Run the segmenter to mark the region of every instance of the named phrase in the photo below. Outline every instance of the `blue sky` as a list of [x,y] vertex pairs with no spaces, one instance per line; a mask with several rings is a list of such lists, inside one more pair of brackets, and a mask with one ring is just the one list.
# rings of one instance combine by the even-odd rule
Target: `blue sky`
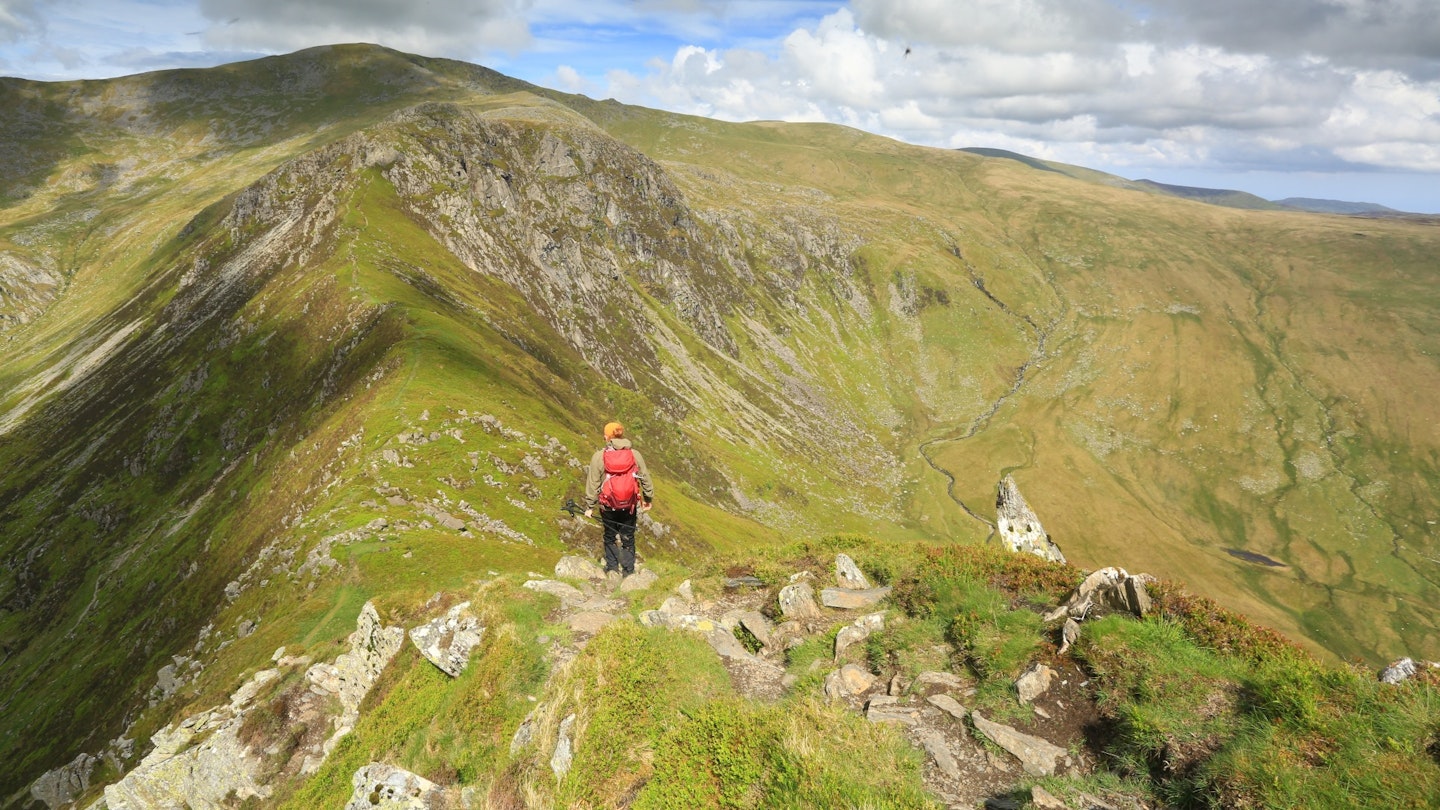
[[1270,198],[1303,196],[1376,202],[1405,210],[1440,214],[1440,24],[1434,0],[948,0],[633,0],[0,0],[0,74],[42,80],[101,78],[163,68],[205,66],[336,42],[378,42],[404,51],[473,61],[532,82],[597,97],[732,120],[773,119],[834,122],[937,147],[990,146],[1166,183],[1242,189]]

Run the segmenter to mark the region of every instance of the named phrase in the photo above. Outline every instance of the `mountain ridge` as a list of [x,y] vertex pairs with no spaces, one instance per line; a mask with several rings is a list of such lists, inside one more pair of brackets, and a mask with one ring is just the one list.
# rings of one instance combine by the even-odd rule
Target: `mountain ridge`
[[[3,347],[5,555],[3,706],[23,738],[53,738],[69,749],[162,726],[166,708],[226,695],[239,662],[301,638],[336,642],[348,629],[334,618],[368,594],[406,612],[478,570],[546,565],[580,537],[554,520],[595,426],[618,414],[639,434],[668,491],[644,552],[685,559],[840,531],[911,541],[981,541],[993,481],[1013,471],[1072,560],[1187,571],[1200,587],[1239,580],[1223,597],[1332,653],[1387,658],[1435,643],[1422,606],[1435,589],[1424,573],[1431,437],[1393,414],[1428,412],[1414,387],[1370,383],[1435,377],[1422,331],[1434,289],[1424,258],[1436,234],[1414,223],[1337,224],[1295,214],[1205,209],[1068,178],[1042,181],[977,157],[911,147],[836,127],[723,124],[565,96],[467,66],[352,45],[184,77],[179,89],[263,69],[277,94],[253,93],[278,122],[249,129],[224,119],[184,141],[199,114],[169,89],[134,136],[84,130],[85,152],[6,166],[0,257],[65,278],[45,307],[21,301]],[[219,660],[186,691],[139,709],[135,680],[188,648]],[[1359,309],[1390,331],[1324,336],[1306,321]],[[380,503],[406,500],[409,528],[340,543],[329,539],[387,516]],[[59,755],[41,747],[5,754],[30,779]],[[1358,381],[1348,354],[1404,348]],[[37,688],[58,659],[87,672],[87,681]],[[365,94],[390,69],[417,83],[421,90]],[[1286,572],[1244,567],[1231,547],[1286,561]],[[1349,266],[1377,253],[1390,263],[1373,279],[1355,279]],[[311,553],[339,562],[340,575],[302,567]],[[462,549],[434,512],[467,525]],[[175,143],[175,157],[154,163],[157,145],[130,137]],[[295,83],[315,106],[280,104]],[[857,485],[849,471],[863,462],[879,470]],[[117,660],[108,638],[138,639]],[[1213,359],[1210,369],[1181,362],[1190,353]],[[1134,545],[1117,526],[1154,538]],[[1393,618],[1364,612],[1388,600]],[[340,103],[358,91],[372,107]],[[1258,239],[1279,258],[1252,255]]]

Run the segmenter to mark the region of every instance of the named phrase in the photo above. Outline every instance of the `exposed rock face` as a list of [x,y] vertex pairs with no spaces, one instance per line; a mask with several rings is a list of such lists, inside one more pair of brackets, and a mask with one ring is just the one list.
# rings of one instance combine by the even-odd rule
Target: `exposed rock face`
[[460,676],[468,662],[472,651],[481,641],[485,628],[469,609],[469,601],[454,606],[444,616],[410,630],[408,635],[424,657],[452,678]]
[[[264,781],[264,756],[240,738],[241,727],[263,687],[282,676],[279,669],[261,670],[231,695],[229,703],[203,712],[160,730],[150,739],[155,748],[122,780],[105,788],[104,801],[108,810],[150,810],[154,808],[219,808],[253,797],[268,799],[272,789]],[[305,673],[313,688],[303,699],[317,705],[332,694],[341,705],[341,715],[332,719],[337,732],[305,761],[311,773],[357,721],[359,703],[403,643],[404,633],[399,627],[384,628],[372,603],[366,603],[349,639],[351,647],[331,664],[315,664]],[[285,659],[294,663],[305,659]]]
[[406,633],[399,627],[384,628],[372,603],[366,602],[357,621],[357,630],[349,636],[350,651],[339,656],[333,664],[318,664],[307,670],[307,677],[317,688],[335,695],[341,703],[342,713],[336,723],[337,731],[327,744],[325,751],[327,755],[335,743],[352,729],[358,718],[359,705],[380,674],[401,647]]
[[100,758],[82,752],[70,763],[48,772],[31,784],[30,793],[33,798],[44,803],[49,808],[57,808],[72,802],[89,787],[90,777]]
[[12,253],[0,253],[0,334],[14,326],[25,324],[37,317],[54,299],[64,281],[63,276],[53,267],[44,267]]
[[997,529],[1002,541],[1013,552],[1034,554],[1045,559],[1063,563],[1065,559],[1058,546],[1049,537],[1034,512],[1021,494],[1011,476],[1006,476],[999,484],[996,502],[997,518]]
[[220,808],[229,796],[241,801],[250,797],[267,798],[271,789],[259,782],[263,763],[238,737],[243,717],[261,687],[278,677],[279,670],[261,670],[232,695],[230,703],[201,713],[157,732],[151,739],[154,749],[121,782],[105,787],[104,798],[108,810],[148,810],[159,807]]
[[626,593],[648,589],[658,581],[658,577],[653,571],[639,566],[634,574],[625,577],[617,588],[619,593]]
[[358,769],[351,779],[355,789],[344,810],[423,810],[436,806],[444,791],[437,785],[411,772],[384,763],[372,763]]

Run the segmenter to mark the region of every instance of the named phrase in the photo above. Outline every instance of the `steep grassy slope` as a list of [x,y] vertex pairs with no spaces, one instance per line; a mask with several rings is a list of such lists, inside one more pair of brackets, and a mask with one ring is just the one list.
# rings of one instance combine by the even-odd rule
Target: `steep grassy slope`
[[[321,652],[345,636],[367,597],[400,614],[490,571],[544,570],[567,546],[594,550],[595,533],[556,508],[575,495],[597,426],[616,415],[632,427],[662,483],[656,526],[642,535],[642,554],[694,558],[828,532],[857,531],[894,540],[983,541],[996,479],[1011,471],[1071,560],[1168,575],[1336,656],[1440,655],[1435,619],[1436,409],[1436,229],[1419,224],[1215,209],[964,153],[914,148],[829,125],[719,124],[534,89],[476,67],[354,46],[220,68],[69,85],[3,84],[7,109],[0,224],[5,343],[0,348],[0,706],[5,798],[45,770],[124,731],[141,740],[182,707],[211,705],[280,644]],[[186,686],[149,693],[156,671],[182,653]],[[471,525],[465,535],[443,528],[441,512]]]

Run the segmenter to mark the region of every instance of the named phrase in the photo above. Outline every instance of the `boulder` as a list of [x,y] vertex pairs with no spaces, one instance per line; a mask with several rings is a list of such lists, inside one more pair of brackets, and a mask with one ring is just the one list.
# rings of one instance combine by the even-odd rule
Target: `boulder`
[[1069,597],[1059,606],[1044,617],[1046,621],[1053,621],[1067,616],[1082,621],[1096,606],[1141,616],[1153,608],[1145,583],[1154,579],[1146,575],[1131,575],[1122,568],[1106,567],[1090,573]]
[[465,530],[466,526],[465,522],[445,512],[438,512],[433,516],[437,519],[438,524],[447,529],[454,531],[461,531]]
[[865,609],[873,606],[888,596],[892,589],[887,586],[862,590],[858,590],[838,588],[825,588],[821,594],[821,601],[825,606],[838,609]]
[[593,562],[582,557],[571,555],[561,557],[555,566],[554,575],[558,578],[562,578],[592,581],[603,580],[605,575],[603,570]]
[[91,775],[101,759],[86,753],[82,753],[69,763],[47,772],[33,782],[29,788],[32,798],[43,803],[51,809],[72,803],[89,788]]
[[1398,684],[1414,676],[1418,670],[1413,659],[1406,657],[1394,662],[1380,672],[1378,677],[1381,682],[1389,684]]
[[510,748],[510,754],[512,758],[533,741],[536,722],[534,716],[536,712],[532,710],[522,722],[512,737]]
[[724,584],[727,589],[748,588],[760,588],[764,587],[764,582],[756,576],[745,576],[726,579]]
[[802,581],[782,588],[778,597],[781,614],[787,618],[795,619],[814,618],[821,616],[820,611],[815,602],[813,590],[810,584]]
[[635,573],[625,577],[617,588],[618,592],[623,593],[645,590],[653,586],[658,580],[658,575],[646,568],[638,568]]
[[1048,691],[1057,673],[1050,667],[1038,663],[1033,665],[1016,680],[1015,685],[1019,699],[1021,703],[1029,703]]
[[485,628],[469,609],[469,601],[454,605],[445,615],[425,624],[411,629],[408,634],[412,642],[425,658],[452,678],[460,675],[468,663],[472,651],[481,641]]
[[1145,583],[1137,576],[1128,576],[1125,581],[1125,585],[1128,607],[1131,612],[1138,617],[1143,617],[1152,610],[1152,602],[1148,594]]
[[675,590],[676,594],[688,602],[693,602],[695,598],[691,580],[685,579]]
[[824,683],[824,693],[830,700],[861,694],[869,690],[877,677],[858,665],[849,664],[829,674]]
[[977,730],[1019,760],[1025,772],[1032,776],[1052,776],[1068,755],[1066,750],[1040,738],[1024,734],[1010,727],[987,720],[977,712],[971,712],[971,719]]
[[353,792],[344,810],[426,810],[436,805],[443,794],[442,788],[426,779],[408,771],[383,763],[371,763],[357,770],[352,778]]
[[1066,561],[1058,546],[1049,537],[1034,512],[1021,494],[1012,477],[1007,475],[998,485],[996,504],[997,519],[996,524],[997,531],[1002,541],[1012,552],[1033,554],[1052,561],[1062,563]]
[[836,582],[839,587],[852,590],[867,590],[872,587],[868,580],[853,559],[843,553],[837,555],[835,563],[836,571]]

